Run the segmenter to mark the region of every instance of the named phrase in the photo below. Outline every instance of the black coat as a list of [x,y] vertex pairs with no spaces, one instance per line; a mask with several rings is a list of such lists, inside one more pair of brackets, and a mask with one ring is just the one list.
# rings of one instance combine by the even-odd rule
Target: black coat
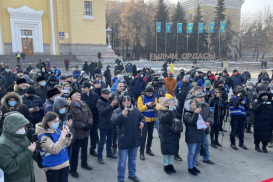
[[188,94],[189,90],[190,92],[191,87],[189,83],[190,82],[183,82],[182,80],[181,88],[181,92],[178,96],[179,91],[178,84],[175,86],[174,90],[174,94],[178,100],[180,102],[184,103]]
[[25,96],[27,95],[22,95],[21,97],[23,101],[23,103],[29,108],[27,109],[34,108],[37,106],[39,107],[39,111],[37,112],[35,112],[31,113],[32,117],[33,117],[32,122],[35,127],[36,123],[38,123],[42,121],[42,118],[44,115],[43,103],[40,97],[35,95],[33,99],[29,99]]
[[93,124],[97,126],[99,122],[99,116],[98,111],[96,106],[98,99],[98,95],[95,93],[91,91],[90,92],[88,97],[85,93],[81,93],[81,100],[85,102],[88,106],[92,114],[93,118]]
[[8,75],[6,71],[2,72],[1,75],[5,77],[6,81],[6,88],[7,88],[11,85],[12,85],[15,79],[15,77],[14,73],[10,72]]
[[92,62],[90,65],[89,63],[89,68],[90,76],[96,75],[95,74],[94,70],[95,68],[93,63]]
[[35,92],[36,90],[36,94],[35,95],[39,96],[41,99],[44,104],[46,99],[47,99],[47,94],[46,96],[47,91],[51,89],[51,88],[47,86],[41,87],[43,86],[38,86],[37,88],[36,86]]
[[0,95],[4,95],[6,92],[7,91],[6,86],[6,80],[4,76],[0,75],[0,86],[1,90],[0,91]]
[[170,111],[164,106],[158,103],[156,107],[158,111],[157,116],[159,120],[160,139],[161,147],[161,153],[164,155],[175,155],[178,153],[179,147],[179,143],[180,133],[176,133],[172,132],[170,128],[169,128],[172,124],[172,119],[174,118],[178,118],[178,114],[176,110],[172,111]]
[[82,68],[83,72],[84,70],[86,74],[89,75],[89,70],[90,72],[89,67],[87,64],[84,64]]
[[137,74],[137,68],[135,64],[133,66],[133,76],[135,77]]
[[111,121],[111,119],[113,112],[115,108],[111,106],[111,101],[113,100],[109,99],[108,102],[105,98],[101,97],[98,101],[96,105],[99,115],[99,128],[103,130],[113,130],[113,125]]
[[[46,82],[46,86],[51,87],[49,88],[54,88],[55,86],[56,84],[57,86],[57,80],[55,76],[54,75],[50,75],[47,81]],[[51,81],[55,83],[52,84],[50,83]]]
[[104,71],[105,82],[107,83],[111,83],[111,73],[109,69],[108,69]]
[[[273,119],[273,113],[271,101],[272,99],[271,94],[268,93],[264,91],[260,92],[259,91],[258,98],[253,103],[254,123],[254,140],[257,141],[270,142],[272,133],[273,126],[273,122],[272,117]],[[270,104],[264,103],[263,102],[261,99],[263,95],[268,95],[268,99]]]
[[211,109],[212,107],[214,110],[214,122],[212,126],[213,127],[221,128],[222,126],[222,122],[224,118],[225,113],[224,111],[224,107],[223,100],[222,100],[220,108],[221,112],[220,117],[220,122],[218,122],[218,111],[219,99],[214,97],[211,97],[209,101],[209,105]]
[[137,107],[134,107],[132,111],[128,111],[127,117],[122,116],[122,110],[123,112],[124,108],[121,104],[121,94],[118,99],[120,107],[118,109],[114,110],[113,114],[111,118],[111,122],[115,125],[116,125],[118,142],[118,148],[119,150],[130,149],[135,147],[139,147],[141,143],[141,129],[139,129],[140,123],[141,122],[143,122],[145,126],[146,122],[144,116],[141,114]]
[[178,74],[176,78],[177,83],[183,80],[185,73],[183,72],[179,74]]

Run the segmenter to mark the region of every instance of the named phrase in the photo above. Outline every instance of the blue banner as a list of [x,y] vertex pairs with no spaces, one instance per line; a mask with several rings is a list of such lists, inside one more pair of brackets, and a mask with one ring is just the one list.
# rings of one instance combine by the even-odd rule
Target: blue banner
[[225,22],[221,22],[220,27],[220,32],[225,32]]
[[215,23],[214,22],[210,22],[210,31],[208,32],[213,33],[214,33],[214,27]]
[[171,33],[171,23],[166,23],[166,33]]
[[157,32],[161,32],[161,22],[158,22],[156,23],[157,27]]
[[199,23],[199,33],[203,33],[204,25],[204,23]]
[[182,33],[182,23],[178,23],[177,26],[177,33]]
[[192,33],[193,25],[193,23],[188,23],[188,33]]

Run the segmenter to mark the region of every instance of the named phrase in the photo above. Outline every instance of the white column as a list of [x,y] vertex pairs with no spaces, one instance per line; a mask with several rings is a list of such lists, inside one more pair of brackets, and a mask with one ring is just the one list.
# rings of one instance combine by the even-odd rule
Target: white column
[[50,0],[50,9],[51,23],[51,27],[52,41],[52,45],[53,55],[56,55],[55,40],[55,35],[54,20],[53,8],[53,4],[52,0]]
[[4,54],[3,53],[2,47],[2,43],[1,30],[1,23],[0,25],[0,55]]

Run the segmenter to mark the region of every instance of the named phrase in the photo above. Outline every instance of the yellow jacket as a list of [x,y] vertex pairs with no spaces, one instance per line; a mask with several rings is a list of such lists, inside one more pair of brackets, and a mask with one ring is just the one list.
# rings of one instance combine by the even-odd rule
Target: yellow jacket
[[[142,95],[138,97],[137,106],[139,110],[141,113],[147,110],[148,108],[145,104],[144,106]],[[148,122],[152,122],[156,120],[156,117],[149,118],[151,117],[145,117],[144,115],[144,117],[147,123]],[[155,104],[158,104],[158,101],[156,97],[155,98]],[[152,108],[156,111],[157,111],[156,109],[156,105]]]
[[173,63],[171,63],[170,68],[171,71],[174,75],[174,67]]

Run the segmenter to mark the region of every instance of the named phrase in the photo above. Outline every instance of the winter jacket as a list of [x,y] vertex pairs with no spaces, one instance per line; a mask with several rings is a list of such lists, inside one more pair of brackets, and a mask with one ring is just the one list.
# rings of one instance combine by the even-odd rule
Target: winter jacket
[[212,86],[215,80],[215,78],[214,74],[210,74],[212,75],[208,76],[209,81],[210,80],[211,84]]
[[98,101],[98,99],[99,99],[97,94],[91,91],[90,90],[89,95],[88,97],[87,94],[83,93],[81,93],[81,100],[85,102],[88,106],[92,114],[93,118],[93,124],[97,126],[99,123],[99,115],[98,110],[96,105]]
[[208,77],[207,74],[203,73],[202,75],[202,79],[200,79],[197,83],[198,86],[204,87],[206,79],[205,81],[204,77]]
[[108,68],[110,68],[110,66],[107,66],[107,69],[104,71],[105,82],[107,83],[111,83],[111,72]]
[[165,85],[163,83],[162,85],[158,85],[157,90],[158,96],[161,97],[165,97],[165,93],[166,95],[168,92],[168,91]]
[[136,78],[135,77],[130,86],[133,96],[134,95],[139,96],[141,93],[145,88],[145,81],[143,81],[143,78],[139,77]]
[[143,122],[145,127],[146,123],[146,122],[143,116],[138,109],[132,105],[131,106],[132,111],[128,110],[127,118],[122,115],[122,111],[124,110],[124,106],[121,103],[121,99],[123,95],[121,94],[118,98],[119,108],[114,110],[114,111],[111,118],[111,122],[116,126],[118,142],[118,148],[119,150],[130,149],[135,147],[139,147],[141,143],[141,129],[139,129],[140,123],[141,122]]
[[75,139],[83,139],[90,136],[90,130],[87,131],[83,130],[83,128],[86,124],[87,125],[91,126],[93,123],[93,117],[91,112],[87,104],[83,101],[80,102],[80,108],[73,100],[70,105],[70,109],[69,113],[73,122],[75,130]]
[[5,71],[0,74],[5,77],[6,81],[6,88],[7,88],[11,85],[12,85],[15,79],[15,77],[14,73],[10,72],[9,73],[9,74]]
[[133,65],[130,63],[128,63],[125,67],[125,71],[128,73],[133,73]]
[[[231,99],[230,100],[230,107],[229,105],[230,111],[231,121],[235,120],[240,121],[244,121],[246,117],[246,112],[249,108],[249,102],[246,97],[245,100],[244,98],[245,104],[241,104],[241,101],[243,100],[238,99],[237,96],[233,95]],[[242,112],[237,112],[240,111]]]
[[59,80],[61,73],[62,72],[58,69],[54,69],[56,70],[52,71],[54,76],[56,76],[56,79]]
[[35,95],[39,96],[41,99],[43,103],[44,103],[47,97],[46,92],[47,94],[47,91],[51,89],[50,87],[46,86],[41,86],[41,85],[37,87],[36,86],[35,93],[36,91]]
[[166,88],[167,86],[168,93],[172,95],[173,97],[174,95],[174,91],[175,87],[177,84],[176,80],[173,78],[165,78],[164,80]]
[[176,98],[177,98],[179,102],[184,103],[187,97],[189,90],[190,92],[191,86],[189,82],[186,82],[182,81],[181,84],[181,88],[179,88],[180,83],[179,85],[179,83],[175,86],[174,90],[174,94]]
[[98,61],[97,67],[100,69],[104,68],[103,67],[103,65],[101,61]]
[[78,80],[79,82],[79,78],[81,74],[81,72],[79,69],[77,72],[75,69],[72,73],[73,78],[75,78],[75,75],[77,79],[76,84],[79,85]]
[[0,167],[3,170],[5,182],[14,182],[18,181],[23,182],[35,182],[34,170],[33,165],[33,157],[34,153],[28,149],[30,142],[26,136],[26,134],[22,135],[19,135],[15,133],[20,127],[28,125],[29,121],[24,117],[20,114],[15,113],[6,117],[3,127],[3,133],[0,139],[0,154],[1,158]]
[[26,68],[26,70],[28,73],[33,69],[35,69],[31,66],[30,66]]
[[50,100],[52,99],[47,98],[43,106],[44,108],[44,116],[47,112],[52,111],[53,111],[53,107],[54,101]]
[[210,126],[220,128],[222,127],[222,123],[225,115],[224,104],[223,100],[221,101],[220,112],[220,121],[218,121],[218,113],[219,107],[218,109],[219,103],[219,98],[215,97],[211,97],[209,101],[209,106],[214,113],[214,121],[213,125]]
[[162,66],[162,67],[167,73],[167,68],[168,66],[165,62]]
[[83,65],[82,70],[85,71],[86,74],[89,75],[89,67],[87,63]]
[[112,130],[114,129],[111,120],[112,115],[115,108],[116,107],[112,107],[111,103],[112,99],[106,100],[105,98],[101,97],[96,104],[99,115],[99,123],[100,129],[105,130]]
[[[271,94],[264,91],[262,91],[258,93],[258,99],[255,100],[252,105],[253,105],[254,121],[254,141],[257,141],[270,142],[272,133],[273,125],[273,119],[272,121],[273,116],[272,103],[271,105],[272,99]],[[268,102],[265,102],[260,99],[264,96],[267,95],[268,97]]]
[[25,94],[21,96],[22,99],[24,104],[28,107],[28,109],[37,107],[38,106],[40,111],[31,113],[32,117],[33,117],[32,121],[33,125],[37,125],[35,124],[42,121],[42,116],[43,118],[44,112],[43,103],[40,97],[35,95],[33,99],[28,99]]
[[[212,111],[207,103],[205,103],[202,105],[202,109],[199,114],[200,114],[205,122],[209,122],[211,126],[212,125],[213,125],[215,121],[214,120],[214,112]],[[208,127],[205,131],[206,134],[209,134],[209,129]]]
[[185,137],[185,142],[188,143],[198,143],[203,142],[204,138],[205,131],[202,129],[197,129],[197,123],[199,115],[190,109],[190,104],[191,100],[188,100],[185,104],[185,110],[183,120],[185,124],[186,128]]
[[172,124],[172,120],[175,118],[179,119],[178,113],[175,108],[173,111],[169,111],[167,107],[166,107],[161,104],[157,104],[156,107],[157,111],[158,109],[158,114],[157,114],[159,121],[160,139],[161,149],[161,153],[164,155],[177,155],[179,148],[179,143],[180,133],[176,133],[172,132],[170,128]]
[[133,66],[133,76],[135,77],[137,74],[137,68],[135,64]]
[[69,59],[65,59],[64,62],[64,63],[66,66],[70,64],[70,63]]
[[6,94],[7,90],[6,84],[6,80],[4,76],[0,75],[0,86],[1,90],[0,91],[0,95],[2,95]]
[[268,87],[269,83],[270,82],[264,81],[263,80],[261,84],[260,82],[257,86],[257,92],[264,91],[269,91],[270,89],[269,85]]
[[[26,90],[27,89],[20,89],[16,83],[14,86],[14,92],[15,92],[20,95],[20,96],[25,94]],[[29,87],[28,83],[26,87]]]
[[90,77],[95,75],[94,68],[95,70],[94,63],[90,63],[92,64],[89,64],[89,67]]
[[253,125],[254,123],[254,116],[253,109],[252,105],[255,99],[256,100],[258,97],[258,95],[255,88],[254,89],[254,85],[253,84],[253,89],[250,89],[246,88],[247,96],[247,101],[248,99],[250,104],[248,112],[249,113],[246,118],[246,123]]
[[183,71],[182,73],[178,74],[176,78],[177,83],[183,80],[183,79],[185,75],[185,73]]
[[[55,76],[54,75],[50,75],[47,81],[46,82],[46,86],[51,87],[49,88],[54,88],[55,86],[56,84],[57,86],[57,80]],[[53,82],[55,83],[50,83]]]
[[111,93],[115,92],[118,84],[119,82],[118,78],[115,83],[112,85],[111,89]]
[[150,97],[145,94],[140,96],[139,95],[137,103],[137,107],[141,113],[144,117],[147,123],[148,122],[152,122],[156,120],[156,105],[153,107],[149,107],[147,106],[148,102],[155,102],[153,103],[158,104],[158,102],[157,98],[153,95]]
[[233,90],[235,85],[239,85],[242,86],[242,84],[243,84],[245,80],[243,76],[240,74],[235,75],[237,76],[233,75],[231,78],[232,82],[232,88]]
[[[32,118],[33,118],[30,112],[29,111],[28,107],[24,104],[22,99],[17,93],[13,92],[9,92],[2,98],[1,103],[2,116],[2,120],[4,119],[4,115],[9,112],[11,111],[15,111],[20,112],[31,124],[32,122]],[[8,99],[11,98],[15,98],[17,101],[17,105],[16,103],[15,107],[12,107],[8,105]]]
[[249,72],[248,71],[244,71],[242,74],[242,76],[243,76],[245,80],[251,79],[251,76]]

